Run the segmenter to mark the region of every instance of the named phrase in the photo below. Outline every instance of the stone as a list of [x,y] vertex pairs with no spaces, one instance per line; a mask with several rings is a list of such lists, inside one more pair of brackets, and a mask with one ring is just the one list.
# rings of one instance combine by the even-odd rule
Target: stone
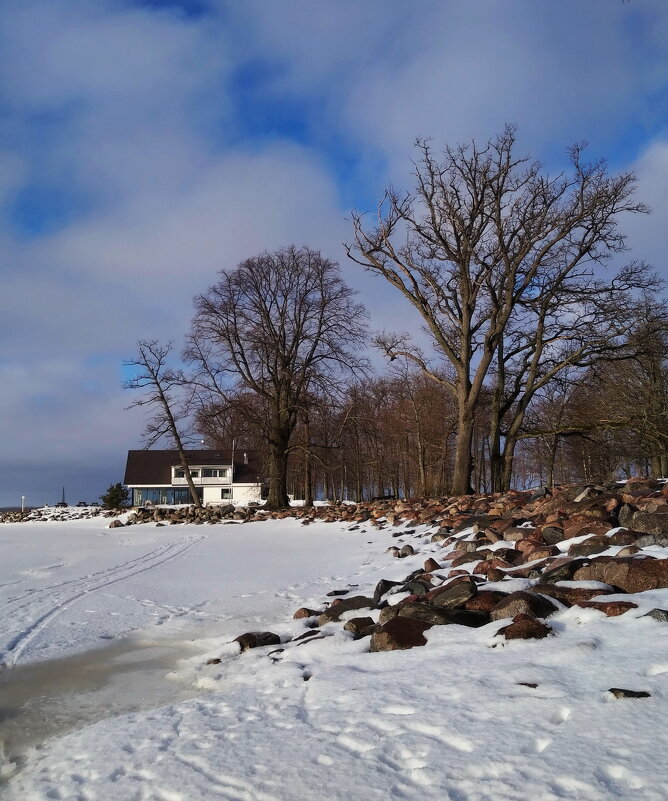
[[523,591],[519,591],[510,594],[496,605],[490,612],[490,620],[498,620],[506,618],[512,618],[519,614],[528,614],[534,617],[546,617],[558,610],[557,606],[544,596],[534,593]]
[[610,545],[608,538],[603,536],[593,536],[581,542],[575,543],[568,548],[568,556],[587,556],[599,553],[608,549]]
[[302,619],[320,615],[322,612],[304,607],[300,607],[293,615],[293,619]]
[[601,558],[593,560],[589,565],[580,568],[574,575],[575,580],[599,580],[628,593],[635,593],[653,589],[658,589],[668,587],[668,559],[661,559],[629,557],[610,559]]
[[638,511],[633,515],[632,524],[633,529],[651,535],[662,535],[668,538],[668,503],[665,506],[666,512],[652,512]]
[[549,525],[541,530],[541,534],[545,542],[549,545],[554,545],[564,540],[564,532],[562,527],[553,525]]
[[414,554],[415,552],[414,548],[409,544],[404,544],[400,550],[399,555],[401,559]]
[[524,552],[524,561],[529,562],[543,560],[553,556],[557,556],[561,553],[556,545],[543,545]]
[[661,533],[653,533],[651,534],[641,534],[636,540],[634,544],[639,548],[643,548],[651,546],[668,547],[668,533],[663,534]]
[[498,630],[497,635],[503,635],[507,640],[518,639],[542,639],[553,633],[553,631],[550,626],[528,614],[521,613],[514,617],[512,623]]
[[633,528],[633,519],[637,508],[629,504],[625,504],[618,510],[617,517],[619,526],[626,528]]
[[638,608],[637,604],[631,602],[621,601],[587,601],[583,600],[578,602],[576,605],[583,608],[593,608],[603,612],[608,617],[613,617],[621,615],[632,609]]
[[621,545],[629,545],[634,544],[639,537],[643,536],[642,532],[638,532],[624,528],[620,528],[608,537],[610,545],[620,546]]
[[395,617],[380,627],[371,637],[370,651],[375,652],[395,650],[403,650],[426,645],[427,641],[423,633],[431,627],[430,623],[405,617]]
[[668,623],[668,610],[658,608],[654,608],[642,617],[650,617],[659,622]]
[[529,591],[541,594],[556,599],[568,607],[601,595],[614,593],[614,589],[608,585],[604,588],[590,588],[583,586],[565,586],[558,584],[548,584],[538,583],[531,587]]
[[330,607],[320,614],[318,621],[319,626],[325,625],[326,623],[339,621],[341,616],[348,611],[367,608],[376,608],[372,598],[361,596],[353,596],[348,598],[340,599],[337,603],[333,603]]
[[345,623],[343,628],[357,636],[361,635],[366,630],[374,626],[375,624],[374,620],[370,617],[357,617],[351,619]]
[[420,596],[425,595],[430,589],[431,584],[427,581],[418,579],[413,579],[402,586],[401,591],[410,593],[411,595]]
[[394,587],[402,585],[402,582],[389,580],[385,579],[381,579],[376,586],[373,596],[373,600],[374,604],[378,604],[383,596]]
[[109,523],[108,528],[114,528],[123,527],[123,523],[118,519],[114,519]]
[[423,621],[433,625],[444,625],[455,624],[473,627],[484,625],[489,622],[489,616],[484,612],[453,609],[442,607],[434,607],[419,603],[404,603],[398,606],[398,617],[406,617]]
[[492,590],[480,590],[475,596],[468,599],[464,604],[464,608],[470,611],[480,611],[488,613],[506,596],[506,593]]
[[484,557],[476,551],[474,552],[465,552],[460,554],[453,559],[452,558],[451,565],[453,567],[458,567],[465,564],[469,564],[480,560]]
[[561,581],[565,581],[572,580],[575,574],[579,569],[588,564],[590,560],[583,558],[562,557],[550,563],[549,567],[543,571],[541,578],[541,583],[555,583]]
[[651,693],[644,691],[637,691],[628,689],[618,688],[611,688],[607,691],[619,699],[624,698],[642,698],[651,697]]
[[281,644],[280,636],[272,632],[248,632],[237,637],[233,641],[240,643],[241,652],[251,649],[271,645]]
[[347,589],[340,589],[336,590],[333,590],[325,594],[329,597],[334,597],[343,596],[349,594],[350,591]]
[[430,573],[441,569],[441,567],[438,562],[437,562],[432,558],[428,558],[424,563],[424,573]]
[[464,579],[464,581],[459,581],[455,584],[450,584],[433,589],[425,595],[425,598],[431,605],[446,608],[454,608],[462,605],[477,594],[477,584],[473,581]]

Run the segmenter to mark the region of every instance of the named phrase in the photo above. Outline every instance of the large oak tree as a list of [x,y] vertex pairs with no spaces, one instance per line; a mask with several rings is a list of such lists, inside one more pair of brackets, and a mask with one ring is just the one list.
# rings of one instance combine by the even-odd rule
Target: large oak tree
[[336,264],[310,248],[291,246],[271,253],[265,252],[244,261],[233,271],[221,271],[219,280],[206,293],[195,298],[196,313],[192,324],[186,356],[196,367],[195,383],[205,396],[204,405],[229,402],[230,396],[250,391],[257,394],[267,407],[266,435],[269,453],[269,485],[268,507],[279,508],[289,505],[287,490],[287,462],[293,433],[299,417],[307,406],[310,393],[320,385],[331,387],[343,372],[355,371],[363,365],[359,355],[366,336],[364,307],[354,300],[354,292],[343,282]]
[[[412,344],[401,337],[385,336],[379,340],[389,357],[402,355],[416,363],[426,374],[451,386],[457,405],[457,436],[453,489],[456,494],[470,492],[474,420],[487,382],[494,368],[511,331],[527,325],[540,326],[539,315],[530,313],[540,295],[548,293],[552,308],[559,307],[561,291],[568,286],[567,300],[571,312],[573,285],[586,286],[591,280],[591,267],[624,249],[624,238],[618,228],[618,219],[625,213],[646,211],[644,205],[634,200],[635,177],[629,172],[611,176],[604,161],[586,162],[582,146],[571,148],[571,170],[553,177],[545,172],[541,164],[515,154],[516,130],[511,126],[482,146],[476,143],[446,148],[440,158],[426,140],[418,142],[420,158],[415,165],[416,188],[405,195],[389,188],[380,204],[376,223],[369,225],[360,213],[353,214],[354,242],[347,251],[352,259],[391,283],[418,310],[439,356],[446,361],[454,379],[442,378]],[[540,345],[541,357],[550,352]]]

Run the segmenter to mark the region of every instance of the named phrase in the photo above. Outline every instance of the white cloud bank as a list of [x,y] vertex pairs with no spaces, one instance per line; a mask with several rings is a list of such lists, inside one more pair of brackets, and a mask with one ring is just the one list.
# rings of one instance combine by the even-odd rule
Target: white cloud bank
[[[137,338],[181,339],[191,315],[191,298],[213,282],[217,271],[259,251],[304,242],[341,261],[347,279],[363,291],[378,326],[408,327],[411,318],[400,299],[346,261],[340,243],[350,238],[345,197],[370,208],[390,178],[400,185],[409,178],[412,139],[419,134],[433,136],[436,144],[491,136],[507,121],[519,123],[522,146],[555,165],[570,142],[588,138],[596,155],[610,155],[616,168],[637,159],[641,194],[655,209],[655,216],[628,224],[635,256],[652,260],[662,269],[668,132],[660,127],[666,107],[668,10],[662,0],[631,5],[602,0],[537,6],[532,2],[380,2],[214,2],[207,13],[191,17],[174,7],[106,0],[73,0],[64,5],[42,0],[3,3],[0,42],[0,246],[3,256],[0,320],[1,430],[4,457],[0,504],[15,504],[35,477],[29,465],[39,465],[40,479],[56,501],[65,480],[76,493],[91,497],[119,478],[126,448],[138,446],[140,419],[122,409],[131,400],[120,391],[120,362],[132,356]],[[261,104],[303,115],[295,129],[263,128],[256,111]],[[253,77],[253,93],[243,94],[240,74]]]

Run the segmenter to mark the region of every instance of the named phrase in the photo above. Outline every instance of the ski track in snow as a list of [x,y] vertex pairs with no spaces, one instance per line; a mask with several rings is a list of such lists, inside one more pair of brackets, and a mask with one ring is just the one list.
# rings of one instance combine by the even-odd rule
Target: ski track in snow
[[12,667],[16,665],[26,647],[61,613],[78,600],[101,589],[146,572],[180,557],[202,540],[207,539],[206,535],[187,537],[164,544],[146,553],[118,565],[37,589],[31,589],[4,602],[0,616],[0,632],[16,631],[17,621],[20,628],[11,638],[0,653],[0,666]]

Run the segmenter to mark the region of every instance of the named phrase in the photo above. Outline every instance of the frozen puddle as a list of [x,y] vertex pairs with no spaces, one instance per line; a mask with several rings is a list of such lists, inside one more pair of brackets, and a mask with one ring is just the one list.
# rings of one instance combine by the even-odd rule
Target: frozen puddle
[[52,737],[62,735],[99,720],[134,711],[153,708],[199,695],[203,692],[168,676],[180,660],[192,656],[200,650],[193,642],[153,641],[125,639],[101,649],[59,659],[0,670],[0,779],[12,772],[12,765],[20,766],[27,751]]

